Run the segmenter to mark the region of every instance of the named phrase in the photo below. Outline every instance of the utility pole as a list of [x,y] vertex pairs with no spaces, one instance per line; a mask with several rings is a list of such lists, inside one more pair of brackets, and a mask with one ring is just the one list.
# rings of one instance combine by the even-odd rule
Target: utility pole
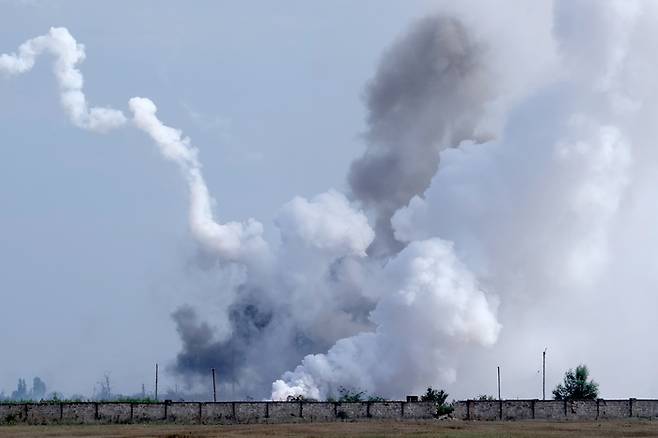
[[545,373],[546,367],[545,369],[546,359],[546,353],[547,347],[543,352],[542,371],[542,399],[546,401],[545,386]]
[[156,362],[155,367],[155,401],[159,400],[158,399],[158,365]]
[[500,379],[500,366],[497,367],[498,377],[498,399],[500,402],[501,398]]
[[212,373],[212,377],[213,393],[213,401],[215,402],[217,401],[216,394],[216,385],[215,372],[215,368],[213,368],[211,369]]

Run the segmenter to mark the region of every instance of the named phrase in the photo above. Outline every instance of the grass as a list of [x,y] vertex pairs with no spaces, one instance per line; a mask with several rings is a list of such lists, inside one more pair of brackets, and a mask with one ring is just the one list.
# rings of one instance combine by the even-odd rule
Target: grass
[[405,422],[383,421],[318,423],[307,424],[266,424],[219,426],[138,425],[48,426],[0,426],[0,438],[11,437],[104,437],[121,438],[125,437],[194,438],[207,438],[218,437],[237,438],[262,436],[285,437],[309,437],[319,438],[328,437],[361,438],[402,437],[406,436],[418,438],[426,437],[465,438],[478,437],[491,438],[508,437],[512,438],[535,437],[658,437],[658,422],[639,420],[592,422],[544,422],[536,421],[514,422],[482,422],[436,421],[429,420],[420,422]]

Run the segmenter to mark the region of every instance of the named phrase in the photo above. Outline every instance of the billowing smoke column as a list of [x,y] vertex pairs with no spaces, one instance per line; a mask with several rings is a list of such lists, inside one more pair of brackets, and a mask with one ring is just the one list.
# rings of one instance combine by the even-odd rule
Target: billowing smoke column
[[318,399],[337,393],[340,387],[356,388],[390,397],[398,396],[411,388],[420,389],[424,382],[452,382],[455,378],[451,355],[462,345],[471,342],[491,346],[496,340],[500,327],[485,294],[478,286],[476,279],[457,258],[450,243],[435,238],[412,243],[390,262],[377,276],[370,287],[376,288],[379,295],[377,304],[369,317],[376,328],[338,341],[327,353],[306,356],[294,371],[285,373],[282,380],[274,381],[272,398],[285,400],[288,396],[303,395]]
[[363,156],[352,163],[348,178],[354,197],[375,214],[377,237],[371,250],[374,255],[386,255],[398,251],[402,246],[394,238],[390,220],[395,211],[407,205],[413,196],[422,194],[427,188],[438,167],[440,149],[457,146],[464,140],[479,140],[483,134],[478,129],[484,106],[493,94],[493,82],[483,55],[484,48],[469,35],[462,22],[454,18],[438,16],[422,19],[386,52],[374,77],[367,87],[368,129],[365,135],[367,148]]
[[[296,197],[281,208],[274,223],[280,238],[266,243],[258,221],[220,223],[213,218],[213,201],[204,182],[197,150],[182,133],[157,119],[155,103],[145,98],[129,99],[133,125],[149,134],[165,158],[177,164],[190,191],[189,228],[220,277],[215,296],[224,306],[212,313],[200,306],[185,305],[172,313],[183,346],[171,368],[192,384],[214,366],[224,375],[220,395],[281,399],[299,395],[319,399],[334,396],[341,387],[394,398],[432,386],[446,388],[461,397],[487,392],[485,369],[501,364],[510,377],[507,395],[534,398],[539,384],[532,357],[547,345],[555,346],[555,370],[584,361],[600,365],[612,360],[596,342],[616,342],[617,355],[634,356],[627,332],[612,324],[600,325],[601,318],[622,323],[625,329],[646,333],[658,302],[652,287],[658,280],[655,254],[646,248],[658,247],[658,234],[645,232],[658,222],[655,200],[658,97],[655,58],[642,52],[658,40],[654,30],[658,6],[649,3],[568,1],[536,3],[532,9],[449,2],[443,6],[451,15],[421,19],[386,52],[366,92],[368,112],[365,153],[349,169],[350,197],[332,189],[309,199]],[[64,29],[54,29],[47,35],[26,42],[15,55],[0,55],[0,73],[17,74],[29,70],[41,52],[53,53],[64,107],[76,126],[104,132],[125,123],[121,111],[87,107],[77,66],[85,52]],[[647,358],[658,357],[658,346],[643,344]],[[651,360],[636,359],[646,369],[652,369]]]

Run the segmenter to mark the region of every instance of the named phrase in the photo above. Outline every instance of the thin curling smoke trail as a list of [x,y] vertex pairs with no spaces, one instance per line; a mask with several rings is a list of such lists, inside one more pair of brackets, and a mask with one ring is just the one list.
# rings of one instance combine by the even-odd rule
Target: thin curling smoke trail
[[[163,156],[179,165],[183,171],[188,183],[190,194],[190,206],[189,221],[191,230],[195,238],[207,249],[225,260],[234,261],[240,260],[255,253],[264,254],[266,246],[261,237],[263,225],[252,219],[242,224],[234,222],[219,224],[213,218],[211,205],[212,201],[201,172],[201,166],[197,158],[197,150],[191,146],[188,138],[182,138],[180,131],[162,124],[155,115],[156,107],[151,100],[144,98],[132,98],[129,104],[135,115],[135,126],[149,134],[157,143]],[[18,53],[0,54],[0,73],[11,76],[29,72],[34,66],[38,57],[46,52],[55,56],[54,71],[60,90],[60,100],[65,111],[74,125],[80,128],[101,133],[120,127],[126,123],[126,118],[120,110],[103,107],[89,107],[83,91],[83,76],[76,66],[85,59],[84,46],[76,41],[66,28],[51,28],[48,34],[31,39],[19,46]]]
[[264,254],[267,250],[266,244],[262,237],[263,227],[258,221],[251,219],[243,223],[231,222],[224,224],[220,224],[214,221],[211,208],[212,200],[210,196],[201,171],[201,166],[197,158],[198,150],[191,145],[189,138],[183,137],[181,131],[165,125],[156,116],[157,106],[147,98],[135,97],[129,100],[129,105],[134,115],[135,126],[147,133],[158,145],[163,156],[177,164],[185,176],[189,187],[190,197],[189,223],[194,237],[208,250],[229,261],[250,261],[252,257]]
[[54,71],[60,90],[60,100],[65,111],[74,125],[80,128],[103,133],[125,124],[126,119],[121,111],[103,107],[95,107],[89,108],[83,90],[83,76],[75,66],[85,60],[84,46],[77,43],[66,28],[51,28],[48,34],[28,40],[19,47],[18,54],[0,54],[0,73],[11,76],[21,74],[30,71],[35,64],[36,58],[45,52],[50,53],[55,56]]

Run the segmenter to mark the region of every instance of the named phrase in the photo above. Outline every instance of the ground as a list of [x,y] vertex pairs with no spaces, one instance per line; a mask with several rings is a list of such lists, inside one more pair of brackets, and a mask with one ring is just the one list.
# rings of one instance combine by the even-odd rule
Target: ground
[[317,423],[309,424],[269,424],[222,426],[135,425],[77,426],[0,426],[0,438],[11,437],[117,437],[205,438],[216,437],[255,437],[259,436],[288,437],[355,437],[364,438],[409,436],[418,437],[514,437],[658,437],[658,422],[635,420],[620,421],[588,422],[545,422],[535,421],[513,422],[477,422],[443,421],[403,422],[386,421]]

